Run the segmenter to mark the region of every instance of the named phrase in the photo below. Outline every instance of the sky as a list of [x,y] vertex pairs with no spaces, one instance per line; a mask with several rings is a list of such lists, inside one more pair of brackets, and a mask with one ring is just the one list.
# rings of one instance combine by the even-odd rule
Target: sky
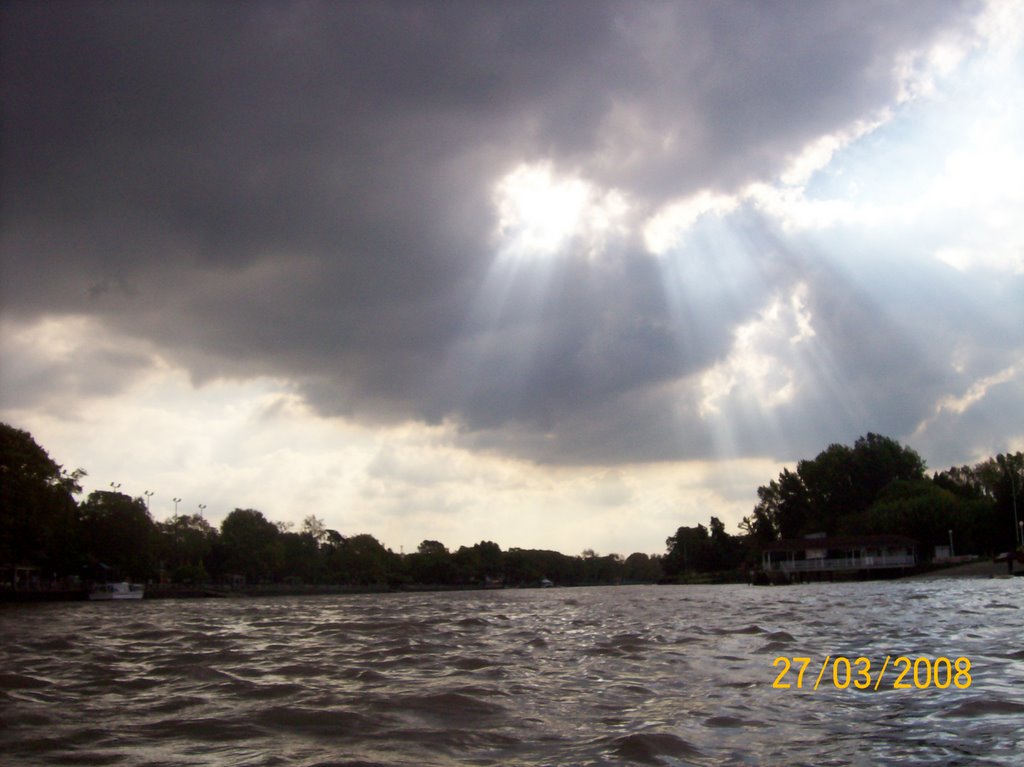
[[935,471],[1024,446],[1024,2],[476,2],[34,2],[0,5],[0,420],[27,430],[67,469],[85,468],[84,489],[149,493],[154,518],[200,511],[215,525],[236,507],[297,525],[311,513],[342,534],[370,533],[396,551],[412,551],[421,540],[599,553],[662,553],[675,528],[719,517],[732,532],[757,502],[756,490],[794,462],[873,431],[912,446]]

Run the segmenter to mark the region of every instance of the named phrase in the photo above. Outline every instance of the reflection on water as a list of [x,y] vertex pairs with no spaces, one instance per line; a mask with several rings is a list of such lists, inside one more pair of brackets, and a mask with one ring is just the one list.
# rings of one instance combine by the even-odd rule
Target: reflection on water
[[[198,601],[12,606],[0,610],[0,750],[6,764],[287,765],[592,765],[605,764],[730,765],[1018,764],[1024,749],[1024,581],[1016,579],[833,584],[771,588],[736,586],[629,587]],[[886,655],[970,657],[973,683],[968,690],[839,690],[824,684],[816,690],[773,690],[775,656],[810,656],[818,665],[827,654],[883,660]]]

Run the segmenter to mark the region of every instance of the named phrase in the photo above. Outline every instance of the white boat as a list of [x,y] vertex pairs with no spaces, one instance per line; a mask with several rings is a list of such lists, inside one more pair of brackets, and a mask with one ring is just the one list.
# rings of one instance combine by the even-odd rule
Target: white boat
[[111,582],[94,585],[88,596],[90,600],[132,600],[143,599],[145,585],[125,582]]

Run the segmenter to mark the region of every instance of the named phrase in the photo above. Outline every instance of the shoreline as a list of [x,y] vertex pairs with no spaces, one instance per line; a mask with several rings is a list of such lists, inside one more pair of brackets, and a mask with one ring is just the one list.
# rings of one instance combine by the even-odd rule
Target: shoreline
[[[985,559],[928,571],[907,576],[907,579],[917,580],[924,579],[965,578],[993,578],[1011,575],[1005,561],[994,561],[990,559]],[[1013,574],[1018,575],[1024,570],[1019,563],[1014,562]]]

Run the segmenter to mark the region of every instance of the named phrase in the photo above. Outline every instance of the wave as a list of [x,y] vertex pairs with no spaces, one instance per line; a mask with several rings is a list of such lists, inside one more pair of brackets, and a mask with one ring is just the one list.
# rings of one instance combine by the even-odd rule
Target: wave
[[[1019,627],[1012,621],[980,618],[1018,613],[989,605],[1024,607],[1024,597],[1015,581],[950,582],[940,593],[927,584],[828,584],[802,589],[754,589],[748,586],[581,588],[570,593],[512,589],[481,594],[353,595],[281,599],[142,602],[131,610],[53,609],[0,611],[0,635],[18,640],[0,644],[0,713],[5,764],[81,763],[338,766],[347,765],[497,766],[647,764],[747,765],[892,763],[945,764],[958,754],[983,755],[988,766],[1016,764],[1024,694],[1019,685]],[[973,681],[968,691],[935,688],[870,695],[833,688],[830,674],[819,691],[773,689],[773,655],[813,657],[817,664],[827,655],[870,656],[873,662],[894,653],[971,658]],[[946,605],[972,605],[977,613],[946,609]]]

